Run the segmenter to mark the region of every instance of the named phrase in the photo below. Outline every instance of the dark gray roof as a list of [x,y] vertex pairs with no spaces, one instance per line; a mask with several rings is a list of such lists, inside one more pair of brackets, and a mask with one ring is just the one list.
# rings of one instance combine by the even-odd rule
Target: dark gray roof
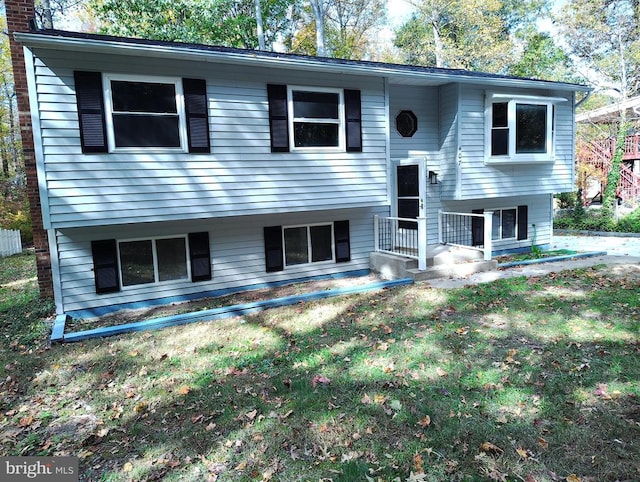
[[125,44],[151,48],[168,48],[193,52],[198,51],[203,53],[228,54],[235,56],[243,56],[249,59],[267,59],[280,60],[287,62],[303,61],[320,65],[325,65],[329,68],[364,69],[375,71],[422,76],[449,77],[451,81],[453,77],[464,77],[468,81],[474,79],[478,81],[482,79],[490,80],[514,81],[514,83],[531,82],[542,88],[546,83],[550,88],[562,86],[571,90],[586,91],[591,89],[585,85],[534,79],[457,69],[429,67],[358,60],[352,60],[296,54],[253,50],[203,44],[156,40],[60,30],[43,29],[31,31],[29,35],[19,34],[23,41],[28,37],[38,36],[42,38],[65,39],[80,41],[102,42],[121,45]]

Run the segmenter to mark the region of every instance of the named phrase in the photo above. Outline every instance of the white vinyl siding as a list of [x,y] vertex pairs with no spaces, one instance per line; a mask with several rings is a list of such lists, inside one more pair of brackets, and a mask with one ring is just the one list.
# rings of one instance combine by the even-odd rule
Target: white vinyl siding
[[[209,281],[194,283],[189,279],[173,281],[169,283],[147,284],[127,287],[119,292],[96,295],[91,250],[91,240],[114,238],[113,227],[77,228],[65,229],[55,232],[58,245],[61,282],[61,295],[64,312],[72,312],[128,303],[139,303],[159,299],[177,301],[193,295],[215,294],[216,290],[223,290],[246,287],[263,283],[280,282],[316,276],[331,275],[369,269],[369,255],[373,250],[373,214],[388,215],[388,208],[318,211],[299,214],[293,213],[241,218],[229,218],[120,226],[118,230],[118,237],[125,239],[148,239],[160,237],[178,237],[186,232],[209,231],[213,278]],[[349,219],[350,233],[351,261],[344,263],[313,263],[288,266],[285,271],[266,273],[263,227],[277,225],[323,224]]]
[[[44,155],[44,168],[50,208],[44,224],[57,228],[205,218],[386,205],[387,199],[384,80],[329,76],[295,71],[274,71],[265,76],[265,72],[227,64],[222,70],[219,66],[176,61],[170,65],[148,58],[72,56],[63,52],[47,52],[47,65],[36,59],[36,76]],[[180,76],[206,79],[209,105],[209,128],[212,154],[162,153],[116,153],[83,155],[81,151],[75,93],[73,85],[73,69],[115,73],[126,72],[128,77]],[[269,82],[322,87],[361,90],[363,152],[270,153],[267,87]]]

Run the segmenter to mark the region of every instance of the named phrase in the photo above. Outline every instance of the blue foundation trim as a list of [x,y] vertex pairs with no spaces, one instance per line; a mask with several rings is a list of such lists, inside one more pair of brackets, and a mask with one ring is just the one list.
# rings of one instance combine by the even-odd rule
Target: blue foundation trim
[[593,252],[581,253],[570,255],[557,256],[553,257],[530,260],[527,260],[498,264],[497,268],[508,268],[517,266],[539,264],[560,261],[565,261],[574,259],[594,257],[600,256],[607,255],[607,251],[602,251],[598,252]]
[[200,292],[188,295],[183,295],[146,300],[138,302],[126,303],[106,306],[83,310],[72,311],[66,312],[69,317],[81,319],[95,318],[126,309],[141,309],[170,304],[197,300],[212,297],[218,297],[233,294],[240,292],[276,287],[311,281],[319,281],[331,279],[337,279],[366,276],[370,274],[370,269],[364,269],[328,275],[305,277],[280,281],[253,284],[245,286]]
[[411,284],[413,280],[409,278],[371,283],[367,285],[328,290],[261,301],[166,317],[115,326],[98,328],[79,332],[65,334],[57,341],[70,342],[77,342],[93,338],[111,336],[126,333],[157,329],[191,323],[217,320],[259,312],[267,309],[334,297],[366,292]]
[[51,339],[50,337],[52,343],[57,343],[63,341],[64,335],[65,324],[69,317],[65,314],[57,316],[54,321],[52,330]]

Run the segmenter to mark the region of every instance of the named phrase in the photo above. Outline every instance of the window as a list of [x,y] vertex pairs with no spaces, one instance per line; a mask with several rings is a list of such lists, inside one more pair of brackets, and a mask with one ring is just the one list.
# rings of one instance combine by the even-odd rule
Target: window
[[121,241],[118,244],[122,286],[132,286],[136,285],[188,279],[189,277],[187,260],[186,237],[145,240]]
[[269,84],[267,88],[269,107],[269,114],[271,145],[272,152],[288,152],[298,150],[337,150],[351,152],[362,152],[361,105],[360,91],[328,88],[314,88]]
[[154,148],[178,150],[184,150],[186,145],[186,129],[182,101],[182,86],[178,79],[167,81],[156,79],[152,81],[126,80],[116,77],[106,76],[106,106],[111,115],[107,117],[108,135],[110,150],[120,150],[130,148]]
[[[493,213],[491,218],[492,240],[516,240],[520,241],[528,239],[528,205],[521,205],[514,208],[490,209]],[[472,217],[471,233],[473,246],[480,246],[484,244],[484,217]],[[484,209],[475,209],[471,212],[475,214],[484,214]]]
[[506,209],[494,210],[492,218],[492,240],[509,239],[516,239],[517,229],[517,208],[508,208]]
[[325,262],[345,263],[351,261],[351,250],[349,220],[344,220],[331,223],[282,227],[278,226],[264,227],[265,267],[267,272],[274,272],[283,271],[285,267],[312,263]]
[[206,82],[200,79],[188,79],[103,75],[99,72],[74,71],[74,76],[82,153],[101,153],[115,151],[148,151],[204,153],[210,152]]
[[182,236],[150,239],[118,241],[114,239],[92,241],[91,246],[96,292],[100,294],[120,291],[121,286],[133,286],[181,280],[186,280],[190,276],[192,282],[212,280],[212,273],[209,240],[209,232],[197,232]]
[[331,224],[323,225],[288,227],[283,228],[284,238],[284,246],[285,264],[286,266],[327,261],[333,261],[333,230]]
[[523,96],[506,96],[494,94],[489,96],[486,119],[488,136],[487,155],[487,162],[491,163],[510,162],[535,162],[553,161],[553,144],[554,104],[567,99],[561,98],[529,97]]
[[344,140],[342,133],[344,103],[341,90],[298,90],[289,86],[288,95],[289,117],[291,121],[290,129],[293,134],[292,149],[301,148],[314,148],[318,147],[327,148],[343,148]]

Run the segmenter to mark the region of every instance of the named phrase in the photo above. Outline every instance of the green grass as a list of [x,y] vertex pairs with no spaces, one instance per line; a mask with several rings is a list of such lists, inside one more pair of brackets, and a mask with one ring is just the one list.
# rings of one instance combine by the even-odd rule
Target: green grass
[[454,290],[439,290],[420,285],[281,308],[245,317],[47,348],[44,343],[47,324],[35,319],[50,314],[50,303],[36,301],[33,277],[32,256],[1,259],[0,313],[5,339],[0,356],[0,433],[3,441],[0,455],[70,454],[80,457],[81,480],[104,481],[144,480],[293,481],[389,481],[414,479],[427,481],[564,480],[574,474],[584,482],[640,479],[640,343],[640,275],[634,266],[611,268],[606,266],[570,271],[543,278],[516,278]]

